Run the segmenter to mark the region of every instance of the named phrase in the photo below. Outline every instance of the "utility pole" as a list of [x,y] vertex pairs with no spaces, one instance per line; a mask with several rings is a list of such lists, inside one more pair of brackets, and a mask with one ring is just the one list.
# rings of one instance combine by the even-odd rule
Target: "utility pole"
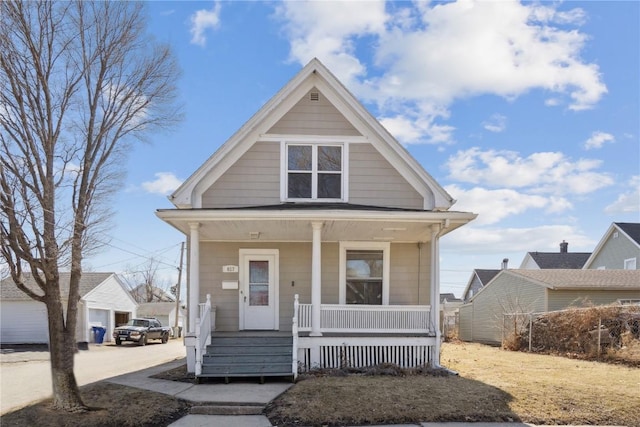
[[179,273],[178,279],[176,287],[176,311],[175,318],[174,329],[176,336],[178,333],[178,324],[180,308],[180,293],[181,281],[183,265],[183,259],[185,242],[182,242],[181,244],[180,261],[178,269]]

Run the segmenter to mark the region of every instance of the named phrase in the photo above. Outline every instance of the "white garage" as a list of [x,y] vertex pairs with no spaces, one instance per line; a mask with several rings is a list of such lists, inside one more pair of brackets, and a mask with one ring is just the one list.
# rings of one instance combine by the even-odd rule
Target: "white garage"
[[[106,332],[104,338],[107,342],[111,340],[111,335],[116,324],[125,323],[128,319],[136,316],[137,305],[122,282],[115,273],[95,273],[83,273],[80,285],[80,293],[81,299],[78,306],[78,317],[77,338],[78,342],[94,342],[92,327],[97,326],[105,328]],[[33,300],[17,288],[9,277],[1,281],[0,286],[1,293],[0,298],[0,342],[4,344],[35,343],[48,343],[48,327],[46,309],[45,304]],[[60,273],[60,281],[64,306],[68,297],[69,273]],[[40,294],[42,293],[32,279],[27,275],[27,286]]]

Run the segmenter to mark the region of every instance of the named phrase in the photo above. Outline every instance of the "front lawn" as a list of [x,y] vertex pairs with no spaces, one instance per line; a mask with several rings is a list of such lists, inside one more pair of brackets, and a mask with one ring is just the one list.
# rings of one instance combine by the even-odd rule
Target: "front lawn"
[[423,421],[518,421],[537,424],[572,424],[640,426],[640,369],[609,364],[568,359],[559,357],[507,351],[477,344],[460,343],[448,344],[443,345],[441,361],[444,366],[459,372],[460,376],[447,377],[423,375],[402,377],[390,376],[369,376],[311,377],[299,382],[269,406],[267,414],[274,425],[340,425],[409,423]]

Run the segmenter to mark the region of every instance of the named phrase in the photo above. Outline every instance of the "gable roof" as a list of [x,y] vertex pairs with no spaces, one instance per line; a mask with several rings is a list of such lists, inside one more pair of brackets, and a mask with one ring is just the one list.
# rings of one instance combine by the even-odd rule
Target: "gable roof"
[[623,223],[617,222],[614,223],[617,228],[623,232],[634,242],[640,247],[640,223]]
[[640,223],[627,223],[613,222],[605,233],[588,259],[585,263],[583,268],[587,269],[590,268],[592,263],[600,252],[604,245],[615,231],[622,233],[627,239],[639,249],[640,249]]
[[505,274],[522,277],[528,279],[532,282],[553,290],[637,290],[640,298],[640,270],[596,270],[574,269],[548,269],[542,270],[520,269],[515,269],[511,270],[505,270],[500,274]]
[[495,277],[501,270],[499,269],[474,269],[465,289],[462,295],[462,299],[467,302],[468,298],[468,293],[476,277],[483,287]]
[[425,210],[448,210],[456,201],[439,185],[407,151],[366,109],[318,59],[314,58],[252,117],[182,184],[169,198],[177,208],[201,208],[201,197],[204,192],[256,142],[265,136],[269,129],[280,119],[312,88],[320,90],[329,100],[364,137],[354,137],[369,142],[382,154],[424,199]]
[[[80,280],[79,291],[81,298],[105,281],[116,273],[110,272],[105,273],[95,272],[83,272]],[[0,298],[4,300],[31,301],[32,299],[18,288],[10,277],[0,281]],[[60,276],[61,297],[64,299],[68,298],[69,291],[70,273],[62,272]],[[43,294],[38,286],[30,273],[24,273],[26,286],[38,294]]]
[[536,263],[540,269],[581,269],[592,254],[589,252],[528,252],[528,254]]

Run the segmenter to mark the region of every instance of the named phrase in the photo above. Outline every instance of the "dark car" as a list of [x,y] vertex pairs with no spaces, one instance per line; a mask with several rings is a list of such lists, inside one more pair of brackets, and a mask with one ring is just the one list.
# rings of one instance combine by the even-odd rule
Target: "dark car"
[[116,345],[120,345],[124,341],[133,341],[143,346],[147,344],[148,340],[153,339],[157,339],[161,340],[163,344],[168,342],[170,331],[170,327],[163,327],[157,319],[153,318],[135,318],[128,321],[126,325],[120,326],[114,329],[113,336],[115,339]]

